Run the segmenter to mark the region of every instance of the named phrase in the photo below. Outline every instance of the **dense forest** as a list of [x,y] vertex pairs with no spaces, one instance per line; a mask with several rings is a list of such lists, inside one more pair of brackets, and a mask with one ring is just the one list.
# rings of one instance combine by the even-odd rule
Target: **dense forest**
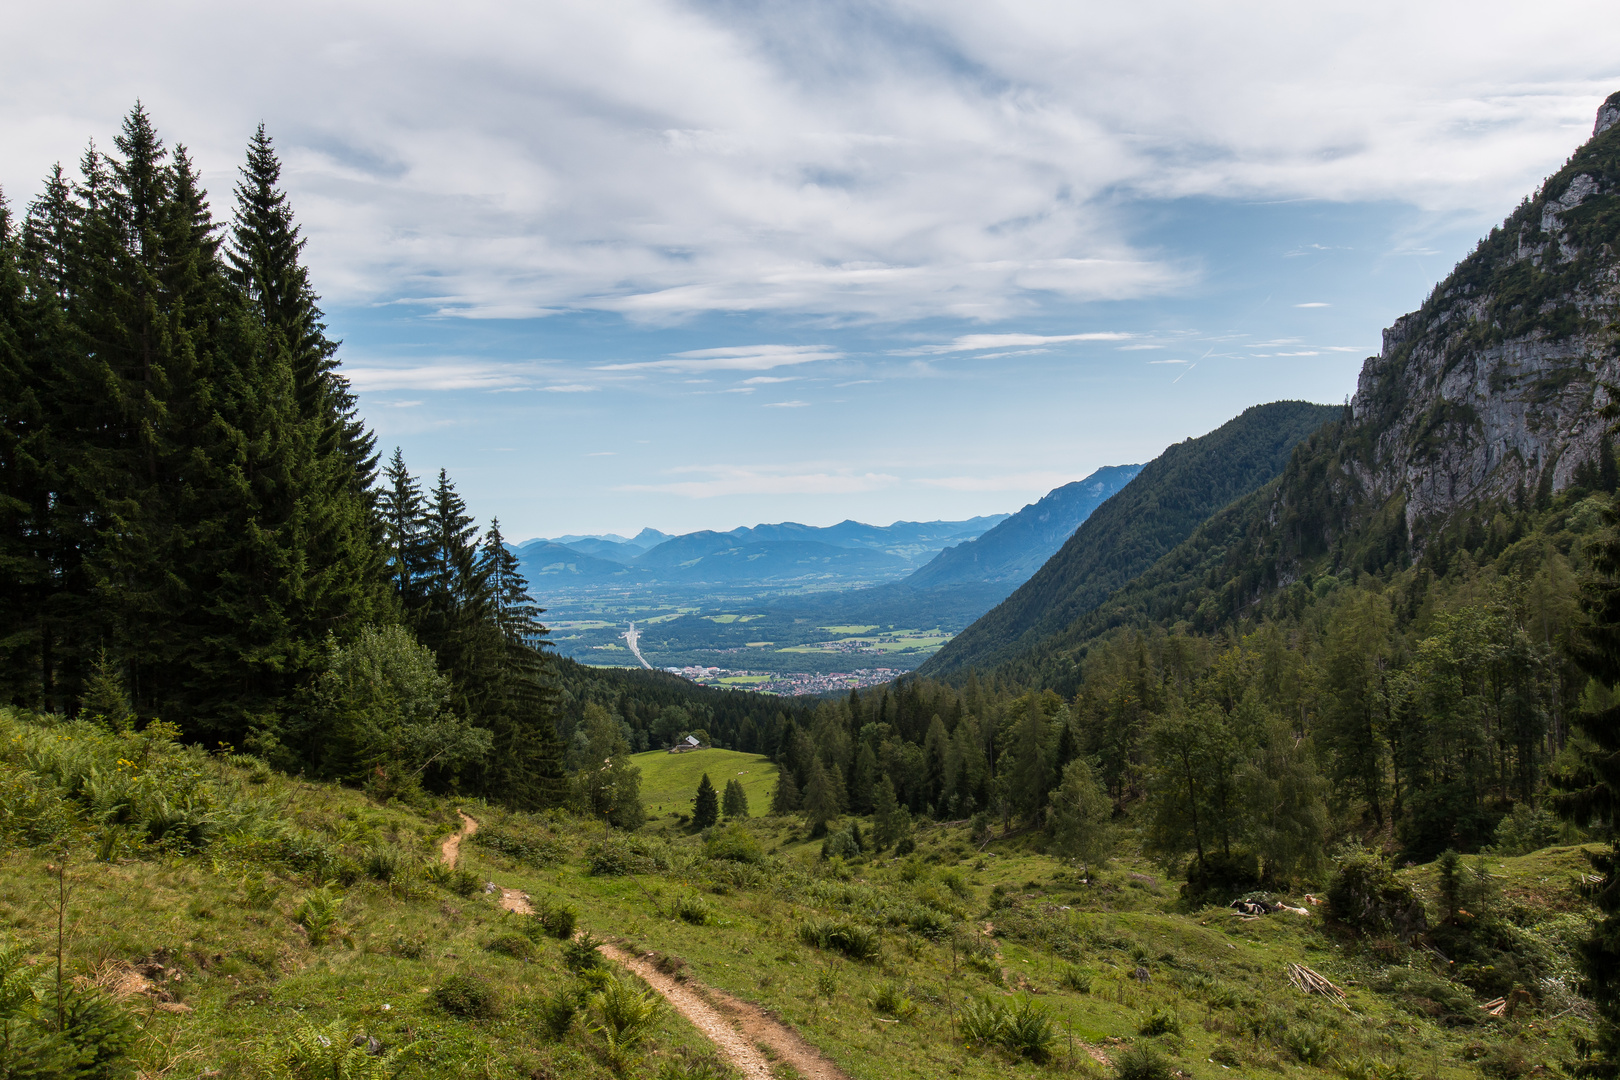
[[118,726],[163,719],[193,742],[248,751],[285,770],[397,790],[463,790],[521,807],[553,806],[569,799],[569,750],[594,703],[623,729],[624,745],[646,749],[650,730],[701,728],[728,746],[761,747],[784,722],[775,699],[700,690],[673,678],[593,671],[549,657],[539,611],[496,520],[480,529],[444,470],[424,486],[397,450],[382,464],[328,336],[271,140],[262,128],[251,138],[228,222],[218,222],[185,147],[166,148],[146,111],[134,108],[109,153],[91,144],[74,177],[58,166],[20,218],[0,199],[0,701],[46,712],[97,715]]

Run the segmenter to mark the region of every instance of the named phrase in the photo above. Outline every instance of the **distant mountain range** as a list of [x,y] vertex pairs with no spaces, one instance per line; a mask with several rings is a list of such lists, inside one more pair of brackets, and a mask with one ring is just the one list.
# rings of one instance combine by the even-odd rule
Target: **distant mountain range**
[[1014,514],[987,515],[959,521],[898,522],[882,527],[849,520],[825,528],[789,522],[673,536],[648,527],[631,539],[617,534],[572,535],[531,540],[515,547],[525,573],[541,597],[552,590],[623,584],[685,586],[811,585],[819,588],[891,585],[923,590],[991,586],[983,593],[991,603],[1015,589],[1048,559],[1097,507],[1136,476],[1142,465],[1105,466],[1084,479],[1062,486]]
[[861,585],[902,579],[949,545],[971,541],[1007,519],[1008,515],[988,515],[960,521],[898,522],[888,526],[875,526],[849,520],[825,528],[789,522],[743,527],[726,532],[704,531],[674,536],[648,528],[629,539],[615,534],[577,535],[531,540],[515,548],[527,577],[542,596],[549,588],[616,584],[719,585]]

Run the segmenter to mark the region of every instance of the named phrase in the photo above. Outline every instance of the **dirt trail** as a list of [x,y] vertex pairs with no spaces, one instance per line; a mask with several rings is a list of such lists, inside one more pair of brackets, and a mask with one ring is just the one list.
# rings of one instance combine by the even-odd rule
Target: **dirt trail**
[[[848,1076],[793,1030],[765,1014],[758,1006],[684,976],[678,978],[660,971],[649,957],[636,957],[608,943],[598,947],[602,954],[640,977],[715,1045],[718,1051],[749,1080],[774,1080],[770,1059],[758,1048],[763,1045],[807,1080],[851,1080]],[[479,823],[459,810],[464,823],[462,830],[442,841],[441,850],[445,863],[454,867],[462,839],[475,833]],[[501,887],[501,907],[522,914],[533,913],[529,895],[518,890]]]
[[478,822],[458,809],[458,813],[463,822],[463,828],[458,832],[452,834],[443,841],[441,845],[442,861],[448,866],[454,868],[458,862],[460,844],[464,838],[469,837],[477,831]]

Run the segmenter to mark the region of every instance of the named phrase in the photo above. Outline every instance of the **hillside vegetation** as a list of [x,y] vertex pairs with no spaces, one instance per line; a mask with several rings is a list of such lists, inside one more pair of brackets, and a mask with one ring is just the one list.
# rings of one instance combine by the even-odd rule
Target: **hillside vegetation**
[[[1362,931],[1326,918],[1342,900],[1250,918],[1182,896],[1157,868],[1140,863],[1129,834],[1089,868],[1042,852],[1038,836],[971,838],[965,825],[924,827],[889,851],[872,850],[881,821],[862,819],[857,849],[843,819],[832,831],[839,854],[787,817],[693,835],[667,824],[627,836],[554,812],[536,815],[432,798],[382,805],[354,790],[286,778],[245,757],[215,757],[179,744],[162,724],[130,731],[0,713],[0,817],[8,846],[0,894],[7,952],[0,1069],[13,1076],[438,1077],[725,1076],[712,1044],[670,1009],[649,1008],[646,988],[566,937],[576,927],[683,978],[758,1003],[810,1041],[845,1075],[864,1078],[1070,1074],[1146,1077],[1276,1074],[1370,1077],[1515,1077],[1576,1068],[1590,1037],[1580,1000],[1570,994],[1571,948],[1590,912],[1574,891],[1581,852],[1564,846],[1467,865],[1462,886],[1446,886],[1442,867],[1412,867],[1378,887],[1428,896],[1428,918],[1449,931],[1456,965],[1372,922]],[[1463,941],[1505,940],[1517,991],[1495,1016],[1453,981]],[[438,841],[461,828],[457,807],[480,821],[453,871],[438,862]],[[1288,965],[1303,964],[1344,992],[1344,999],[1297,990]],[[537,915],[508,913],[484,882],[526,893]],[[83,1064],[39,1069],[47,1050],[71,1045]],[[1367,859],[1348,853],[1335,889]],[[1467,889],[1468,915],[1445,911]]]

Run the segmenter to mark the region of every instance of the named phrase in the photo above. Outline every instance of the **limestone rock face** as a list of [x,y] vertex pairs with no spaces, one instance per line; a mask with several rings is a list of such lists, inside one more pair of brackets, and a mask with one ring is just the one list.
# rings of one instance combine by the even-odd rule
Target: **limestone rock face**
[[1531,496],[1568,487],[1580,465],[1598,460],[1606,423],[1597,412],[1609,400],[1604,385],[1620,383],[1616,320],[1620,278],[1620,93],[1600,107],[1594,137],[1443,281],[1420,310],[1405,316],[1384,332],[1382,352],[1366,361],[1360,376],[1347,435],[1361,434],[1362,452],[1341,460],[1356,499],[1381,504],[1404,498],[1407,532],[1414,551],[1421,549],[1424,526],[1481,500]]

